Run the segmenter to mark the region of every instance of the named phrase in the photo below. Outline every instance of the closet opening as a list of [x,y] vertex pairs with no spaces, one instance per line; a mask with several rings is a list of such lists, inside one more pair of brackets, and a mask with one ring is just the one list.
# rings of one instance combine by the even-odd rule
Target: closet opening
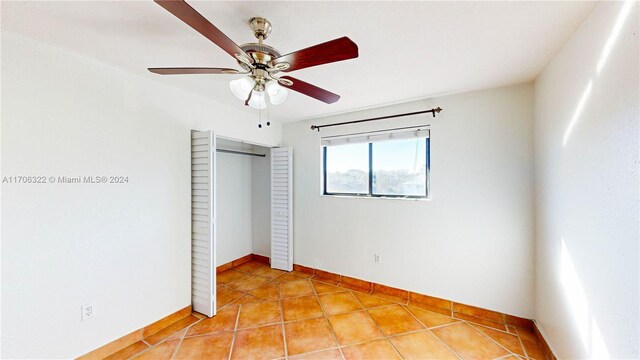
[[270,257],[271,229],[271,190],[270,186],[271,156],[271,148],[228,139],[221,137],[216,137],[216,179],[215,183],[216,201],[216,263],[220,266],[249,255],[254,254]]

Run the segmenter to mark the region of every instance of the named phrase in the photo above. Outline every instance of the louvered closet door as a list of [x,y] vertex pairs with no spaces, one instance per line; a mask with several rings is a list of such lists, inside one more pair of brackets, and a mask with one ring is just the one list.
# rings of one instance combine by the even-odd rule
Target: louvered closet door
[[292,148],[273,148],[271,151],[271,267],[277,269],[289,271],[293,270],[293,232],[292,209]]
[[214,316],[216,311],[215,234],[215,161],[216,152],[215,137],[212,131],[192,131],[191,143],[192,209],[192,242],[191,246],[192,252],[192,302],[193,310],[208,316]]

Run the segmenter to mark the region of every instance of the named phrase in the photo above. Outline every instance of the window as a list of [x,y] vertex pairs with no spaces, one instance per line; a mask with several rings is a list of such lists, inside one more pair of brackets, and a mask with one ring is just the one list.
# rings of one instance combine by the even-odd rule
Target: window
[[405,133],[389,133],[356,137],[325,138],[322,142],[323,146],[323,160],[324,164],[323,179],[325,195],[352,195],[370,197],[386,197],[419,198],[428,197],[429,165],[429,130],[413,130]]
[[367,143],[360,143],[337,146],[325,147],[325,159],[332,159],[325,162],[326,173],[327,175],[325,188],[327,193],[356,194],[367,194],[369,191],[369,147]]

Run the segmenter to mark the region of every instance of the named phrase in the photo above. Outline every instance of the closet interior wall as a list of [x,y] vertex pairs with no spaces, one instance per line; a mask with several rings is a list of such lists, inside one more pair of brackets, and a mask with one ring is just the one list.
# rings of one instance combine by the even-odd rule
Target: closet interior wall
[[223,149],[256,154],[266,154],[262,157],[221,152],[217,151],[216,183],[217,206],[217,265],[224,264],[248,254],[255,253],[268,256],[270,247],[270,148],[225,139],[217,138],[217,149]]

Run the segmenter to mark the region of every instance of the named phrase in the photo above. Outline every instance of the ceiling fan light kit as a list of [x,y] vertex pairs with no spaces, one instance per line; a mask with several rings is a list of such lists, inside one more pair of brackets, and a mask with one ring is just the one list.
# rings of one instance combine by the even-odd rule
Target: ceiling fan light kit
[[252,107],[252,108],[260,110],[266,108],[266,104],[264,92],[263,91],[259,91],[253,90],[252,95],[248,101],[248,106]]
[[284,55],[272,46],[264,44],[272,29],[272,25],[266,18],[254,17],[249,20],[249,25],[258,41],[257,43],[249,43],[239,46],[199,13],[183,0],[155,0],[155,2],[207,38],[236,59],[242,70],[219,68],[148,68],[150,72],[163,75],[192,74],[219,74],[246,75],[241,78],[232,80],[229,85],[232,93],[247,106],[257,109],[267,108],[266,99],[267,94],[272,105],[282,104],[288,98],[288,89],[298,92],[328,104],[338,101],[341,96],[289,76],[280,76],[279,72],[289,72],[309,67],[356,58],[358,57],[358,46],[346,36]]

